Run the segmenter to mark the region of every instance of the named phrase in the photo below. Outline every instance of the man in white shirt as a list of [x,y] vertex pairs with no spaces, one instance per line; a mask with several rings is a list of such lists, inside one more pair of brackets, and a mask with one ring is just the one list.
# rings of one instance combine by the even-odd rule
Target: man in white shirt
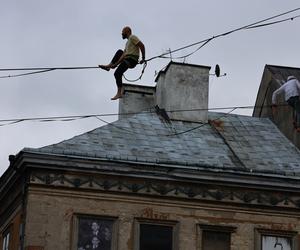
[[130,27],[127,26],[122,29],[122,39],[128,39],[124,51],[120,50],[117,51],[112,60],[108,65],[99,65],[100,68],[108,71],[112,68],[116,68],[118,66],[114,74],[116,82],[118,89],[117,94],[110,100],[116,100],[122,97],[123,93],[122,81],[122,77],[125,71],[129,68],[134,68],[138,63],[141,50],[142,57],[141,64],[145,62],[145,47],[143,43],[139,39],[137,36],[133,35]]
[[300,132],[300,98],[299,100],[300,92],[300,82],[293,76],[289,76],[286,83],[285,83],[279,88],[275,91],[273,93],[272,98],[272,102],[273,112],[275,112],[276,105],[277,99],[280,94],[284,94],[284,98],[287,103],[292,107],[293,107],[294,111],[293,118],[294,116],[294,125],[298,132]]

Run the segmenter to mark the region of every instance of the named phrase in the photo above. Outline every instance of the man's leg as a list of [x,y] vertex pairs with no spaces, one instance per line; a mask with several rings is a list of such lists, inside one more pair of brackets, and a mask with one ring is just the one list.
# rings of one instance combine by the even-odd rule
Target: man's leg
[[119,49],[115,54],[113,58],[112,59],[110,64],[115,64],[120,58],[123,54],[124,53],[123,50]]
[[298,96],[293,96],[295,97],[292,97],[287,101],[290,106],[293,107],[293,120],[295,129],[300,132],[300,101]]
[[122,81],[122,77],[124,73],[129,67],[128,68],[128,63],[127,64],[125,60],[118,66],[114,74],[116,81],[116,82],[118,89],[117,93],[113,98],[112,96],[111,100],[115,100],[121,98],[123,94],[123,89],[122,85],[123,85]]
[[294,101],[294,105],[296,117],[295,117],[297,129],[298,132],[300,132],[300,102],[299,97],[295,97]]
[[112,65],[116,63],[120,58],[124,52],[122,51],[124,50],[119,49],[115,54],[112,59],[110,63],[107,65],[98,65],[101,69],[105,69],[103,70],[109,71]]

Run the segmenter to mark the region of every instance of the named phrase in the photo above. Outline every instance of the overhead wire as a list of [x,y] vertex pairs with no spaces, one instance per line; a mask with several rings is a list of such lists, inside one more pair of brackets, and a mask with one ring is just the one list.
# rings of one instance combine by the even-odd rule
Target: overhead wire
[[[185,134],[198,129],[206,125],[210,125],[210,124],[223,118],[227,116],[235,110],[238,108],[233,108],[233,109],[221,116],[217,118],[201,124],[199,126],[193,127],[193,128],[178,132],[165,134],[160,134],[159,136],[167,137],[176,136],[180,135]],[[117,126],[112,123],[106,121],[96,116],[95,118],[96,118],[105,123],[124,132],[131,134],[141,134],[131,130],[126,129],[123,127]],[[171,128],[173,128],[172,126],[171,124]],[[152,135],[155,136],[157,135]],[[144,136],[144,133],[143,134]]]
[[184,131],[168,134],[167,136],[175,136],[180,135],[191,132],[192,131],[200,128],[211,123],[212,122],[219,120],[225,117],[231,113],[238,108],[233,108],[233,109],[221,116],[208,122],[204,123],[200,125]]
[[[139,134],[135,131],[133,131],[120,126],[115,125],[113,122],[107,122],[107,121],[103,119],[98,117],[98,115],[92,116],[94,115],[87,115],[89,116],[76,117],[75,119],[73,115],[72,118],[68,118],[62,117],[54,119],[52,118],[42,120],[38,120],[34,118],[34,121],[44,122],[63,121],[72,121],[80,119],[84,119],[88,118],[93,117],[99,120],[104,123],[122,131],[131,134]],[[168,137],[173,136],[175,136],[191,132],[192,131],[200,128],[206,125],[209,125],[211,122],[219,120],[225,117],[238,108],[233,108],[233,109],[221,116],[208,122],[204,123],[200,125],[187,130],[182,131],[174,133],[162,134],[160,136]],[[0,124],[0,128],[2,126],[10,125],[22,122],[27,120],[28,122],[28,119],[21,119],[19,120],[4,124]]]
[[[185,59],[190,56],[194,54],[203,47],[207,44],[214,39],[220,37],[218,36],[214,36],[202,42],[204,42],[204,43],[193,51],[185,55],[176,57],[172,56],[163,56],[159,58],[174,59]],[[298,16],[295,16],[281,20],[276,21],[263,24],[246,27],[243,29],[252,29],[259,28],[276,24],[288,21],[293,20],[300,17],[300,15],[296,15]],[[168,54],[173,53],[172,51],[169,51]]]
[[[263,23],[268,21],[300,10],[300,7],[267,18],[257,21],[229,31],[217,35],[182,47],[172,50],[150,58],[146,59],[145,62],[151,61],[157,58],[171,58],[166,56],[166,55],[180,51],[201,44],[195,51],[187,54],[187,55],[179,57],[178,59],[187,57],[195,53],[209,42],[217,38],[228,35],[241,30],[258,28],[292,20],[297,19],[300,15],[295,16],[285,19],[277,21],[264,24]],[[29,73],[14,75],[0,76],[0,78],[7,78],[23,76],[37,74],[55,70],[69,70],[92,69],[99,69],[99,66],[80,66],[76,67],[42,67],[20,68],[0,68],[0,71],[34,71]],[[129,80],[134,81],[140,80],[144,72],[146,66],[145,64],[140,77],[135,80]]]
[[4,76],[0,76],[0,79],[7,78],[11,78],[23,76],[35,74],[43,73],[55,70],[53,69],[45,69],[47,70],[42,70],[31,72],[19,74],[9,75]]
[[[7,119],[0,119],[0,123],[4,123],[5,124],[0,124],[0,126],[4,126],[11,125],[15,123],[17,123],[31,121],[45,122],[60,121],[64,122],[65,121],[72,121],[82,119],[93,118],[97,117],[100,121],[99,117],[120,116],[120,117],[129,116],[140,114],[141,114],[141,112],[129,112],[127,113],[114,113],[98,114],[80,115],[60,116],[38,117],[19,118]],[[173,110],[166,110],[166,112],[174,113],[177,112],[185,112],[206,111],[215,111],[222,110],[235,109],[232,112],[237,109],[242,109],[265,108],[271,108],[273,105],[252,106],[250,105],[248,106],[236,106],[226,107],[204,108],[189,109]],[[282,107],[287,106],[289,105],[285,103],[281,103],[276,105],[278,107]],[[149,113],[156,113],[156,111],[152,110],[148,110],[150,111],[143,111],[144,114]]]
[[271,22],[265,24],[257,25],[246,28],[247,29],[251,29],[263,27],[276,24],[283,22],[289,21],[293,21],[295,19],[300,17],[300,15],[298,15],[293,17],[292,17],[277,21]]
[[134,132],[130,130],[126,129],[123,127],[117,126],[112,123],[113,122],[108,122],[103,119],[102,119],[97,116],[95,116],[95,118],[106,124],[118,129],[126,132],[132,134],[134,134]]
[[[203,43],[205,43],[214,39],[218,38],[222,36],[225,36],[238,31],[249,28],[249,27],[258,25],[259,24],[279,17],[282,16],[289,14],[296,11],[300,10],[300,7],[289,11],[272,16],[268,18],[263,19],[252,23],[229,31],[224,33],[219,34],[203,40],[187,45],[173,50],[163,53],[160,55],[152,57],[146,60],[146,61],[150,61],[154,59],[162,57],[171,53],[175,53],[175,52],[189,48],[197,45]],[[294,20],[294,19],[299,17],[300,16],[296,16],[286,20],[282,20],[281,22],[289,20]],[[274,24],[276,23],[275,21]]]
[[79,66],[77,67],[39,67],[21,68],[1,68],[0,71],[32,71],[34,72],[30,72],[21,74],[10,75],[0,76],[0,79],[6,78],[10,78],[23,76],[36,74],[43,73],[56,70],[75,70],[94,69],[99,69],[99,67],[97,66]]
[[11,125],[22,122],[24,120],[21,119],[16,121],[6,123],[4,124],[0,124],[0,127],[5,126]]
[[[200,46],[194,50],[194,51],[183,56],[175,57],[171,56],[173,57],[170,56],[166,57],[168,56],[163,56],[159,58],[175,59],[185,59],[190,56],[194,54],[207,44],[209,42],[214,38],[211,38],[209,39]],[[172,53],[171,51],[170,53]]]

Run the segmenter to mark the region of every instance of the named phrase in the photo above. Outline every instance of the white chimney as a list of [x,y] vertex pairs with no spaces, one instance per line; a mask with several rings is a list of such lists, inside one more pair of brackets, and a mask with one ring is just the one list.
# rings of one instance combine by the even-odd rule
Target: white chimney
[[[207,117],[208,101],[208,96],[209,74],[210,67],[197,65],[170,62],[164,71],[160,72],[156,79],[157,84],[156,87],[156,103],[160,108],[164,108],[168,113],[170,119],[198,122],[207,122],[208,116]],[[195,111],[168,112],[169,111],[175,111],[177,110],[193,110]]]
[[[208,118],[207,114],[208,104],[208,95],[209,73],[210,67],[204,66],[180,63],[170,62],[164,71],[160,72],[155,80],[157,83],[156,87],[152,87],[140,85],[124,84],[125,94],[119,101],[119,114],[135,113],[152,109],[157,105],[162,109],[166,110],[170,119],[197,122],[207,122]],[[179,111],[177,112],[169,112],[171,111]],[[118,118],[122,118],[120,114]]]

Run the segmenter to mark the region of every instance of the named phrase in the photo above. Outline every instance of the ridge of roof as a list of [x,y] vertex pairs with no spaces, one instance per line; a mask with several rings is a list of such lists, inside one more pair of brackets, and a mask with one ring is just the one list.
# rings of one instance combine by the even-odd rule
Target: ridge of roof
[[265,69],[266,68],[274,75],[279,75],[285,80],[286,80],[288,76],[293,75],[297,78],[300,79],[300,68],[284,66],[272,65],[266,65]]
[[265,67],[273,67],[280,68],[291,69],[300,70],[300,67],[294,67],[288,66],[276,65],[266,64]]

